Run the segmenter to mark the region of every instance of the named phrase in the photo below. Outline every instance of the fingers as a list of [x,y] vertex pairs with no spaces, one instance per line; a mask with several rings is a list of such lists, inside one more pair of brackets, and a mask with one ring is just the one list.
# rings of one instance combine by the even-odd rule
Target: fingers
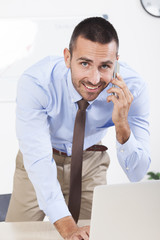
[[77,228],[79,229],[70,236],[70,237],[64,239],[67,240],[89,240],[89,238],[90,226],[87,226],[83,227]]
[[[80,238],[78,239],[85,240],[89,240],[89,225],[88,227],[84,227],[80,228],[79,236]],[[76,240],[76,239],[75,238],[75,240]]]
[[116,87],[112,87],[106,91],[109,93],[115,93],[117,94],[108,96],[107,100],[108,102],[113,101],[113,103],[118,103],[118,101],[116,100],[122,101],[125,105],[125,102],[130,106],[133,100],[133,96],[131,92],[129,90],[126,84],[122,78],[118,73],[117,75],[117,79],[112,79],[111,83],[117,86],[118,86],[118,88]]

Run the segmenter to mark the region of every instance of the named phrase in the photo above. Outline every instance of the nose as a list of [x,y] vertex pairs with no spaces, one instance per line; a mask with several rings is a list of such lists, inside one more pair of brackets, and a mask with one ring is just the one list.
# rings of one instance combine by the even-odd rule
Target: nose
[[100,82],[101,74],[98,69],[92,69],[92,70],[89,81],[94,85],[98,84]]

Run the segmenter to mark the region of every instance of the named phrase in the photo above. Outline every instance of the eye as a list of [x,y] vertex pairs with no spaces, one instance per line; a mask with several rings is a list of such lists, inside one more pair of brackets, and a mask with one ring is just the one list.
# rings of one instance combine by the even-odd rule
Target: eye
[[103,69],[107,69],[108,67],[108,65],[104,64],[100,67]]
[[83,67],[87,67],[88,65],[88,63],[86,62],[81,62],[81,64]]

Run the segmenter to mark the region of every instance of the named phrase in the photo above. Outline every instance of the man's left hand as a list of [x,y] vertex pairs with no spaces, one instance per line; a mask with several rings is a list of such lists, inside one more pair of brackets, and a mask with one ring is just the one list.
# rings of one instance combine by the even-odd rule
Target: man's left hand
[[128,115],[129,109],[133,100],[133,96],[131,92],[129,90],[126,84],[122,78],[118,73],[117,75],[117,79],[112,79],[111,82],[113,84],[119,87],[112,87],[106,91],[109,93],[113,93],[107,97],[107,102],[113,101],[114,106],[112,114],[112,120],[115,125],[116,131],[116,135],[117,139],[121,144],[125,143],[128,139],[130,135],[130,128],[128,122]]

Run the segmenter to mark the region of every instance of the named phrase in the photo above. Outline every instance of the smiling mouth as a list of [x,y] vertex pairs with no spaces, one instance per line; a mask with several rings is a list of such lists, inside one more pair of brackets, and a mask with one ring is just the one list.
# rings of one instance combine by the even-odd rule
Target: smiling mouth
[[92,91],[99,89],[101,85],[95,86],[90,86],[86,84],[83,83],[83,84],[85,87],[86,88],[89,90],[93,90]]

